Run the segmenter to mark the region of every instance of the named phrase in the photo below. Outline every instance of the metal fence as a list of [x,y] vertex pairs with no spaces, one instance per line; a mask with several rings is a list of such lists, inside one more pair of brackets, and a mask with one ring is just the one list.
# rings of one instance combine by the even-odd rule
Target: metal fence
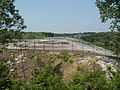
[[82,42],[78,43],[80,42],[72,42],[74,41],[66,42],[50,42],[52,41],[48,42],[44,41],[40,42],[39,41],[35,41],[29,42],[31,41],[27,42],[29,41],[21,41],[23,42],[11,43],[9,44],[8,49],[19,50],[47,50],[55,52],[56,51],[63,51],[61,50],[68,51],[79,51],[84,53],[85,52],[90,52],[94,54],[109,55],[109,56],[112,55],[111,51],[105,49],[94,45],[89,44]]

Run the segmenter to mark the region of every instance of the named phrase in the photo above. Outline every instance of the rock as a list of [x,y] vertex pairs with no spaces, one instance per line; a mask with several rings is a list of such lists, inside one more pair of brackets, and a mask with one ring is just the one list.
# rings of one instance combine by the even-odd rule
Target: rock
[[8,65],[12,63],[13,62],[9,61],[6,63]]
[[10,72],[13,72],[14,70],[15,69],[10,69]]

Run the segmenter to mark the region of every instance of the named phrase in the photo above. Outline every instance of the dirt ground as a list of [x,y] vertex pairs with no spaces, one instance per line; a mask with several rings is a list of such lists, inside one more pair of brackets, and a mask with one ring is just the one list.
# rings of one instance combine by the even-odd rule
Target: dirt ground
[[[59,56],[60,52],[54,52],[54,53],[50,51],[44,51],[24,50],[20,51],[18,50],[8,50],[4,52],[4,58],[7,58],[8,61],[5,62],[13,61],[12,65],[10,66],[9,64],[10,68],[11,73],[10,74],[14,77],[20,79],[26,79],[32,76],[32,72],[34,71],[34,67],[35,69],[37,65],[37,57],[38,57],[42,60],[47,63],[49,59],[53,60],[52,66],[53,66],[57,69],[59,74],[63,75],[63,77],[62,77],[64,81],[70,80],[72,76],[73,73],[77,72],[77,70],[78,66],[82,66],[87,69],[91,69],[90,70],[94,69],[94,65],[95,67],[99,68],[101,68],[96,65],[96,67],[94,63],[95,61],[95,59],[91,59],[96,55],[89,54],[91,53],[75,52],[66,52],[69,53],[70,57],[70,60],[71,58],[73,62],[65,61],[64,60],[64,59],[58,57],[58,54]],[[2,58],[2,55],[1,56]]]

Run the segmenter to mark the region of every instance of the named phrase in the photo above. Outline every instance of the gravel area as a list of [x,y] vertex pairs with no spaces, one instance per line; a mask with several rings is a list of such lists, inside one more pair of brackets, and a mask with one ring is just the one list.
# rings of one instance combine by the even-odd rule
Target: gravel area
[[22,40],[21,42],[13,43],[9,43],[8,49],[28,49],[43,50],[58,50],[56,51],[64,50],[73,51],[71,50],[76,51],[91,52],[94,54],[95,53],[101,54],[102,55],[111,56],[114,54],[109,50],[107,50],[101,47],[95,46],[97,45],[88,44],[87,42],[80,40],[72,38],[66,37],[67,38],[62,38],[63,37],[59,38],[54,38],[38,39],[30,39]]

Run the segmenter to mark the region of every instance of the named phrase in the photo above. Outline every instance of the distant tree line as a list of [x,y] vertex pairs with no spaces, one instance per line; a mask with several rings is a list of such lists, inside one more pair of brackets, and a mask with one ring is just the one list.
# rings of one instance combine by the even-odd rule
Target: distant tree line
[[80,33],[59,33],[45,32],[22,32],[21,35],[22,33],[22,38],[25,39],[39,39],[47,37],[74,37],[76,35],[82,34]]
[[81,39],[93,44],[94,44],[101,47],[111,50],[116,54],[116,52],[114,46],[115,42],[114,44],[114,37],[116,37],[117,32],[98,32],[100,33],[95,33],[88,35],[90,36],[85,36],[81,37]]

